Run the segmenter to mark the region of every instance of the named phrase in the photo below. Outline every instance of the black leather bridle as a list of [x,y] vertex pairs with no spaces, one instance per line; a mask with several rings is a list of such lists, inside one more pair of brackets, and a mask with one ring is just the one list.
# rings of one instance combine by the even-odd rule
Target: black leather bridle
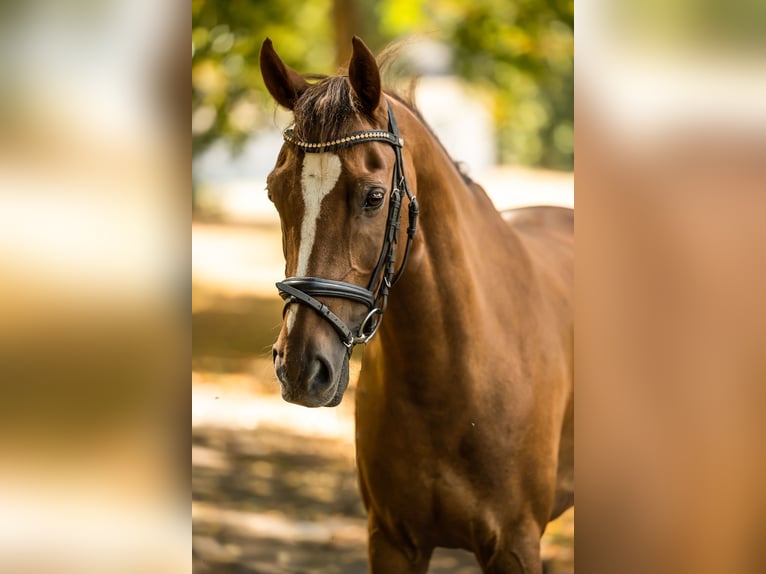
[[[388,102],[388,130],[369,130],[357,132],[329,142],[314,143],[305,141],[296,136],[292,129],[286,129],[283,135],[286,142],[308,153],[322,153],[373,141],[380,141],[391,145],[395,153],[395,159],[386,228],[381,253],[370,280],[366,288],[352,283],[315,277],[289,277],[276,284],[281,297],[285,300],[283,316],[291,303],[299,303],[310,307],[333,326],[350,353],[355,345],[366,343],[373,337],[380,325],[388,300],[389,290],[400,278],[406,266],[411,245],[415,235],[419,210],[416,198],[410,191],[406,181],[402,157],[403,140],[400,136],[391,106]],[[363,304],[368,308],[368,312],[355,333],[344,322],[316,297],[344,298]],[[401,265],[395,273],[395,249],[400,223],[402,193],[406,194],[409,202],[407,240]]]

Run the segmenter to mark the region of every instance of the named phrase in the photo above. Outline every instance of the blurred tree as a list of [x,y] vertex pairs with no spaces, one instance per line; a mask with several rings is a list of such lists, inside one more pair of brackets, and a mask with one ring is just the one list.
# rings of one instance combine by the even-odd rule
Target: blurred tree
[[270,118],[262,112],[273,107],[261,79],[258,63],[258,56],[261,43],[266,36],[271,37],[287,64],[298,69],[321,73],[331,73],[334,57],[329,14],[332,0],[319,0],[298,4],[289,0],[192,0],[192,125],[193,153],[197,155],[217,139],[224,139],[238,148],[254,130],[266,125]]
[[455,72],[492,95],[501,161],[563,169],[573,168],[573,0],[315,0],[298,4],[289,0],[192,0],[192,42],[193,153],[197,154],[219,138],[241,147],[248,134],[271,121],[271,115],[262,112],[272,108],[258,71],[258,51],[263,38],[270,35],[286,63],[301,71],[329,73],[348,59],[352,34],[360,34],[373,50],[379,50],[390,40],[413,34],[424,34],[453,46]]
[[495,113],[501,162],[543,166],[561,169],[572,169],[574,136],[573,52],[574,0],[518,0],[511,2],[500,0],[471,0],[470,5],[461,16],[461,22],[450,28],[452,43],[456,51],[456,70],[460,75],[473,81],[491,85],[495,90]]

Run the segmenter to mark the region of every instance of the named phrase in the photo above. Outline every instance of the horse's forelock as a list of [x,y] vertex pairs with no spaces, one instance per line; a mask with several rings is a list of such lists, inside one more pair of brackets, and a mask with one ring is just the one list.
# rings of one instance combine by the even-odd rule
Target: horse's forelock
[[297,102],[294,110],[295,120],[294,130],[297,136],[304,140],[313,142],[328,141],[342,137],[348,134],[359,114],[346,76],[331,76],[311,85],[301,96]]

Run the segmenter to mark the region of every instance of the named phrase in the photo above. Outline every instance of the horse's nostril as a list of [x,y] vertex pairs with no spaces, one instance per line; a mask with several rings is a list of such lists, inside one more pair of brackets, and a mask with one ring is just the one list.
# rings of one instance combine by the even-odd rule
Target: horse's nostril
[[272,347],[272,361],[275,362],[277,358],[278,352],[276,348],[276,347]]
[[332,381],[331,370],[329,365],[325,358],[320,356],[315,359],[313,363],[313,372],[310,381],[310,387],[320,390],[329,385]]

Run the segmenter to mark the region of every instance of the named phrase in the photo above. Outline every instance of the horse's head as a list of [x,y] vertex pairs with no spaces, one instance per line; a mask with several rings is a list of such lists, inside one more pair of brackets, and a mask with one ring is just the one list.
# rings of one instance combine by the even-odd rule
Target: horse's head
[[287,279],[277,285],[286,301],[283,325],[273,349],[274,365],[285,400],[310,407],[339,405],[348,383],[350,350],[355,343],[365,342],[377,327],[393,276],[394,242],[385,238],[398,238],[398,213],[392,230],[392,182],[404,175],[397,126],[389,123],[389,105],[381,90],[381,80],[375,58],[361,40],[354,38],[348,76],[333,76],[311,84],[281,61],[268,38],[263,44],[260,57],[261,69],[266,87],[278,103],[294,112],[295,126],[285,132],[285,141],[268,181],[268,193],[280,215]]

